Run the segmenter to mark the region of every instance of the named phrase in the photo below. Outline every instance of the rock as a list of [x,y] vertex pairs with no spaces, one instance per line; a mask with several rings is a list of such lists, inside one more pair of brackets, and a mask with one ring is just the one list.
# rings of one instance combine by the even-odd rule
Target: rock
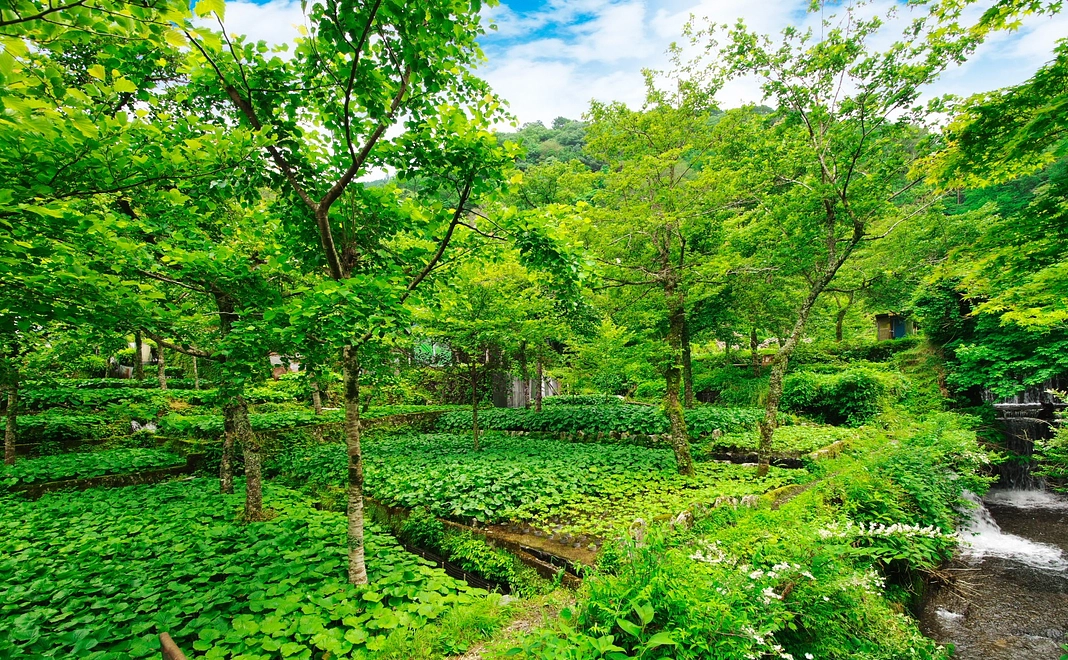
[[728,496],[719,496],[715,501],[712,508],[718,508],[722,506],[731,506],[732,508],[736,508],[738,504],[738,500],[736,498]]

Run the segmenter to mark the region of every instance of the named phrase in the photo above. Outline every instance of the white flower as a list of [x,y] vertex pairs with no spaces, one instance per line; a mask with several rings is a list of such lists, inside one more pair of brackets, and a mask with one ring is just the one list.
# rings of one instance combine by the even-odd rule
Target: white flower
[[813,660],[814,658],[814,656],[810,653],[805,653],[805,656],[806,660]]

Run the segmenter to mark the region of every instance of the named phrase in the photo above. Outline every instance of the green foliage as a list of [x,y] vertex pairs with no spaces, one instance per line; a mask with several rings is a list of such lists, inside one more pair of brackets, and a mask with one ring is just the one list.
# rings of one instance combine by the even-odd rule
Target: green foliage
[[[46,391],[50,389],[75,389],[88,390],[111,389],[156,389],[160,386],[157,379],[147,378],[143,380],[110,378],[96,378],[74,379],[50,378],[44,380],[24,382],[24,386],[27,391]],[[183,390],[193,389],[196,381],[191,378],[167,378],[168,389]],[[205,379],[201,379],[200,384],[203,389],[209,385]]]
[[901,396],[906,389],[906,381],[899,374],[857,365],[841,370],[837,370],[833,373],[819,373],[805,371],[788,374],[785,380],[782,402],[783,409],[809,416],[829,424],[861,425],[872,419],[885,405]]
[[[856,437],[856,432],[849,429],[830,426],[794,425],[777,427],[772,444],[773,452],[780,455],[798,456],[809,453],[841,440],[848,440]],[[699,453],[713,453],[721,451],[756,451],[760,438],[758,431],[752,430],[747,432],[729,433],[717,438],[709,439],[702,443]]]
[[474,573],[499,584],[508,584],[514,594],[525,597],[546,593],[549,589],[550,583],[539,576],[534,569],[524,564],[516,557],[507,551],[491,546],[484,540],[468,532],[446,533],[440,547],[448,559],[465,570]]
[[791,358],[791,365],[798,367],[809,365],[825,365],[837,363],[846,364],[854,362],[865,362],[884,363],[892,361],[895,355],[915,349],[925,341],[922,337],[914,335],[897,339],[884,341],[862,340],[847,342],[817,342],[799,345]]
[[400,537],[418,547],[437,552],[466,571],[476,574],[495,583],[508,585],[513,593],[526,597],[546,593],[551,583],[539,576],[535,570],[525,565],[513,554],[490,545],[483,539],[465,531],[447,530],[443,523],[425,507],[420,506],[413,509],[405,519],[398,525],[396,530]]
[[694,381],[694,391],[708,397],[718,405],[731,406],[761,406],[766,398],[768,386],[766,368],[760,376],[754,376],[750,368],[727,365],[704,370],[695,368]]
[[[340,424],[344,422],[344,410],[325,411],[320,416],[309,410],[285,410],[277,412],[254,413],[250,414],[250,421],[254,431],[277,431],[321,424]],[[223,432],[223,415],[184,415],[177,413],[171,413],[160,419],[160,430],[167,435],[202,437],[208,438],[220,436]],[[442,411],[455,411],[456,406],[397,405],[375,407],[361,413],[361,418],[368,421],[392,416]]]
[[[367,437],[363,445],[366,483],[364,492],[384,504],[409,508],[424,507],[432,514],[465,522],[473,520],[492,523],[512,521],[525,522],[542,529],[557,529],[561,533],[606,535],[640,517],[648,520],[677,513],[696,503],[712,503],[719,497],[755,494],[810,478],[806,471],[773,469],[767,478],[756,480],[750,467],[720,463],[702,463],[693,478],[679,476],[671,450],[628,446],[575,443],[487,434],[483,450],[473,451],[469,437],[452,435],[388,435]],[[347,462],[344,446],[328,445],[289,449],[266,466],[291,484],[313,490],[346,484]]]
[[382,646],[373,656],[377,660],[410,660],[416,658],[427,660],[449,660],[467,652],[479,641],[484,641],[508,622],[509,608],[503,606],[499,597],[491,593],[488,597],[479,599],[472,603],[454,606],[433,623],[416,629],[406,628],[395,629],[386,639]]
[[397,527],[397,533],[405,540],[419,547],[431,550],[441,549],[446,533],[444,524],[425,507],[419,506],[412,509],[407,516]]
[[102,410],[113,404],[143,404],[152,403],[165,408],[167,398],[166,394],[158,390],[131,388],[90,389],[55,387],[46,387],[42,389],[28,388],[20,393],[28,410],[40,410],[59,407],[71,409]]
[[279,515],[268,523],[245,525],[236,522],[242,496],[218,495],[216,481],[200,479],[152,486],[47,495],[35,502],[6,499],[0,512],[0,614],[7,623],[0,631],[0,656],[15,657],[141,658],[159,656],[158,633],[169,632],[181,647],[210,659],[267,653],[309,658],[329,652],[333,657],[365,657],[385,646],[387,638],[397,630],[417,630],[438,619],[457,605],[470,604],[484,595],[401,550],[387,535],[370,525],[366,541],[370,586],[357,588],[345,582],[345,520],[338,514],[313,510],[284,489],[268,487],[265,500]]
[[[764,413],[763,409],[753,408],[706,406],[698,406],[685,411],[685,418],[689,434],[694,438],[711,435],[715,431],[726,433],[738,432],[756,428],[758,422],[764,418]],[[788,415],[779,414],[779,422],[789,424],[792,420]]]
[[[585,578],[578,608],[528,637],[512,653],[514,657],[546,659],[613,658],[722,658],[728,660],[766,656],[773,657],[897,660],[901,658],[945,659],[949,654],[923,635],[892,598],[917,570],[932,568],[948,557],[957,543],[953,531],[964,489],[982,489],[984,481],[974,470],[985,462],[967,418],[942,413],[920,421],[902,420],[890,438],[871,429],[859,436],[857,449],[832,461],[825,480],[777,508],[737,509],[722,507],[703,514],[698,511],[692,527],[674,525],[637,532],[605,548],[598,569]],[[887,587],[887,575],[899,581]]]
[[[846,477],[833,483],[833,495],[843,501],[842,508],[852,521],[863,524],[888,526],[898,523],[916,527],[933,526],[943,533],[952,533],[961,514],[972,505],[962,495],[963,491],[981,494],[985,492],[991,479],[982,475],[981,470],[989,464],[990,456],[978,447],[974,428],[979,425],[976,418],[949,413],[934,413],[914,423],[906,423],[890,434],[897,442],[877,446],[870,442],[858,447],[856,457],[863,464],[852,468]],[[859,538],[858,544],[864,553],[885,565],[902,561],[913,567],[934,567],[955,547],[956,539],[918,535],[914,538],[871,536]]]
[[11,466],[0,466],[0,486],[11,488],[19,485],[95,477],[105,475],[134,473],[148,469],[170,467],[185,464],[184,458],[164,450],[140,448],[116,449],[92,452],[62,454],[40,458],[20,461]]
[[525,170],[533,166],[555,161],[565,163],[574,160],[578,160],[588,167],[595,170],[599,169],[602,165],[599,161],[583,153],[585,142],[586,126],[584,122],[558,117],[552,123],[551,127],[547,127],[539,121],[524,124],[515,133],[499,133],[499,139],[516,141],[524,150],[524,155],[518,162],[519,167]]
[[126,433],[130,429],[126,420],[117,420],[106,415],[94,414],[65,414],[57,412],[47,412],[41,414],[20,416],[18,422],[18,439],[24,443],[57,442],[67,442],[102,438]]
[[[579,404],[547,407],[540,413],[527,409],[494,408],[479,411],[479,424],[485,429],[530,432],[604,434],[658,435],[668,432],[668,422],[661,409],[649,406],[608,404],[590,405]],[[726,432],[754,427],[763,414],[756,409],[701,406],[684,412],[692,436],[707,434],[717,429]],[[467,411],[446,412],[439,420],[437,427],[440,432],[459,433],[471,428],[471,413]]]
[[987,388],[1000,397],[1013,396],[1029,386],[1039,385],[1049,379],[1068,372],[1068,327],[1054,326],[1042,332],[1031,331],[1015,323],[1002,323],[996,314],[976,313],[973,304],[949,281],[941,281],[918,293],[915,307],[922,314],[924,326],[932,341],[942,347],[946,357],[947,374],[946,382],[957,393],[971,393],[977,401],[977,391]]
[[[1040,463],[1036,474],[1045,478],[1048,485],[1057,490],[1068,493],[1068,411],[1060,410],[1053,437],[1049,439],[1039,439],[1035,441],[1035,453]],[[1062,401],[1068,401],[1068,394],[1057,391],[1056,396]]]
[[547,397],[543,399],[543,406],[574,405],[590,406],[605,405],[614,405],[623,403],[622,397],[612,395],[592,394],[584,395],[560,395]]

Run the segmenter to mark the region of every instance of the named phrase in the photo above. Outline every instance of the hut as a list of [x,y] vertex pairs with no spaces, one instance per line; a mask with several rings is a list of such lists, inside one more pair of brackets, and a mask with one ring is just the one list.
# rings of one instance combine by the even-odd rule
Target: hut
[[915,334],[917,330],[915,323],[910,319],[905,316],[891,312],[887,313],[877,314],[875,318],[878,341],[897,339]]

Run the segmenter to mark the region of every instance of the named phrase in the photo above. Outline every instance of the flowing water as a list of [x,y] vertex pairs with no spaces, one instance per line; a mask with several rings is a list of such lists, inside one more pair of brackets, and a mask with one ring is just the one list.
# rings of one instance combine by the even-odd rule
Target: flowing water
[[1064,652],[1060,646],[1068,643],[1068,499],[1037,489],[994,489],[982,501],[973,497],[974,508],[961,532],[962,546],[960,556],[949,569],[955,578],[950,584],[934,588],[924,604],[921,622],[926,633],[942,643],[954,644],[957,658],[980,660],[1058,660]]

